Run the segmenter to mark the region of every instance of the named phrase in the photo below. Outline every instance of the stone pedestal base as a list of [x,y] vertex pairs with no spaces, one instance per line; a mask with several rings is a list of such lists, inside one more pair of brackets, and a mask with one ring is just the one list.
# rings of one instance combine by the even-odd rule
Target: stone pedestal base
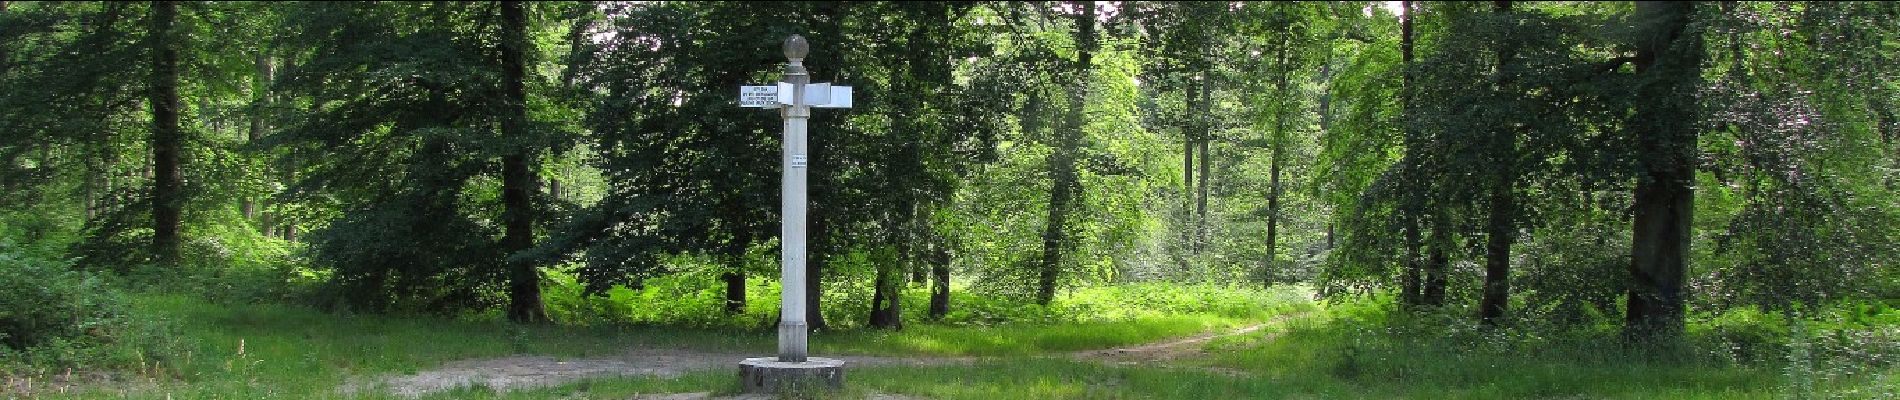
[[844,375],[844,362],[836,359],[811,357],[805,362],[781,362],[775,357],[763,357],[759,358],[748,358],[740,363],[740,374],[742,390],[748,393],[766,393],[811,392],[842,389]]

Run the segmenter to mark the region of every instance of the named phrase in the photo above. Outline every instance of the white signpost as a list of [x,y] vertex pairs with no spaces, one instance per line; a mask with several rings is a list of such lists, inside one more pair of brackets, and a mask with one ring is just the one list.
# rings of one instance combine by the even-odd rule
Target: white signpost
[[808,385],[821,385],[836,388],[842,385],[842,360],[808,357],[806,309],[806,230],[808,149],[806,124],[812,108],[851,108],[852,88],[824,83],[812,84],[802,62],[810,49],[803,36],[793,35],[785,41],[784,52],[789,61],[781,82],[773,86],[741,86],[739,94],[740,107],[779,109],[784,120],[782,147],[781,306],[778,328],[778,356],[774,358],[750,358],[740,363],[742,387],[751,392],[773,392]]

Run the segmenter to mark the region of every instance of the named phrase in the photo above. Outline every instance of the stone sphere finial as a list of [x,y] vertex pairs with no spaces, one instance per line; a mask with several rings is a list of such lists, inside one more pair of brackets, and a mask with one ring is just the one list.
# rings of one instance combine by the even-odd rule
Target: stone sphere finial
[[786,39],[784,43],[784,53],[787,58],[793,60],[801,60],[807,56],[809,52],[809,45],[806,39],[799,35],[794,34]]

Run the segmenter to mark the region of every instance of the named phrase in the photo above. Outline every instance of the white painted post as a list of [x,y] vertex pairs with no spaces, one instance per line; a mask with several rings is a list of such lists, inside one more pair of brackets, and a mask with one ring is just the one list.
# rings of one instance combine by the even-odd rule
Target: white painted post
[[803,36],[793,35],[784,42],[784,53],[789,62],[784,71],[783,82],[790,83],[792,102],[781,107],[784,124],[782,168],[781,304],[780,321],[778,328],[779,362],[805,362],[808,355],[806,309],[806,233],[808,148],[807,143],[807,124],[811,107],[803,100],[805,86],[810,80],[802,62],[810,48]]
[[808,356],[807,339],[806,266],[807,174],[809,163],[807,124],[812,108],[852,108],[851,87],[812,83],[802,63],[810,47],[802,36],[793,35],[784,42],[784,52],[789,60],[781,83],[774,86],[741,86],[738,106],[753,108],[779,108],[784,121],[782,149],[781,301],[777,358],[762,357],[746,359],[740,363],[741,385],[748,392],[767,392],[813,384],[832,389],[842,387],[844,362],[840,360]]

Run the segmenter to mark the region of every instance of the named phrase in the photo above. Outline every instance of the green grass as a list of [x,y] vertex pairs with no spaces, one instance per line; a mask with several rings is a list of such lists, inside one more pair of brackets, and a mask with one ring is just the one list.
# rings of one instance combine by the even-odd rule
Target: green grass
[[[336,390],[351,378],[418,372],[450,361],[526,354],[573,357],[614,356],[634,347],[677,348],[769,355],[774,349],[775,331],[762,328],[749,329],[605,324],[589,326],[521,326],[483,317],[456,319],[419,315],[353,315],[320,312],[306,307],[276,304],[218,305],[183,295],[136,295],[138,313],[170,321],[185,346],[181,354],[152,358],[125,382],[78,388],[76,393],[34,393],[39,398],[308,398],[343,397]],[[1176,304],[1178,315],[1123,309],[1137,305],[1111,305],[1119,296],[1097,295],[1108,288],[1082,291],[1059,310],[1095,309],[1109,312],[1044,322],[1020,314],[982,322],[972,319],[934,323],[913,322],[900,332],[853,329],[815,335],[812,348],[819,353],[893,356],[1032,355],[1132,345],[1251,323],[1276,313],[1307,308],[1311,305],[1249,304],[1246,312],[1216,312],[1190,304]],[[530,398],[574,391],[612,393],[732,390],[729,370],[665,380],[642,378],[597,380],[551,389],[510,394]],[[475,388],[444,394],[442,398],[481,397],[485,389]],[[972,308],[999,307],[1005,302],[978,299]],[[1260,294],[1248,301],[1280,301]],[[1239,298],[1214,294],[1211,298]]]
[[[1332,305],[1322,310],[1298,296],[1281,293],[1209,294],[1199,297],[1270,303],[1228,307],[1225,300],[1204,301],[1178,288],[1116,288],[1081,292],[1056,310],[1096,309],[1102,313],[1046,322],[1033,316],[1050,310],[1001,304],[973,304],[970,308],[1011,315],[1029,322],[973,316],[939,324],[912,323],[902,332],[851,330],[821,333],[812,345],[819,354],[990,356],[976,363],[923,366],[851,367],[847,375],[849,390],[828,398],[851,398],[874,392],[906,394],[936,399],[1114,399],[1317,398],[1760,399],[1788,397],[1785,363],[1769,359],[1737,363],[1701,356],[1648,359],[1623,350],[1591,334],[1490,336],[1458,326],[1432,331],[1413,330],[1403,321],[1376,321],[1378,310],[1359,305]],[[338,315],[285,305],[211,305],[186,296],[139,296],[141,312],[173,320],[190,351],[154,362],[143,374],[155,383],[118,383],[82,388],[76,393],[36,393],[37,398],[263,399],[343,398],[337,390],[348,379],[417,372],[455,360],[525,354],[579,357],[611,355],[639,345],[769,354],[773,348],[770,330],[617,325],[523,327],[501,322],[414,316]],[[591,379],[554,387],[499,393],[479,387],[432,394],[430,399],[623,399],[639,393],[731,392],[737,389],[730,370],[712,370],[671,378],[636,377]],[[1277,316],[1288,316],[1262,332],[1212,341],[1208,357],[1178,360],[1169,365],[1108,365],[1063,357],[1068,351],[1126,346],[1270,320]],[[1834,377],[1817,382],[1815,393],[1877,399],[1900,387],[1891,365],[1854,377]],[[363,393],[357,398],[395,398],[387,393]]]
[[1364,330],[1315,318],[1295,322],[1257,343],[1218,343],[1235,349],[1201,362],[1207,365],[1247,371],[1262,380],[1297,384],[1329,398],[1400,398],[1433,399],[1496,398],[1623,398],[1725,399],[1777,397],[1781,381],[1776,370],[1741,365],[1672,361],[1650,361],[1618,351],[1613,343],[1598,343],[1601,347],[1547,342],[1540,351],[1492,350],[1474,342],[1467,346],[1397,337],[1395,333]]

